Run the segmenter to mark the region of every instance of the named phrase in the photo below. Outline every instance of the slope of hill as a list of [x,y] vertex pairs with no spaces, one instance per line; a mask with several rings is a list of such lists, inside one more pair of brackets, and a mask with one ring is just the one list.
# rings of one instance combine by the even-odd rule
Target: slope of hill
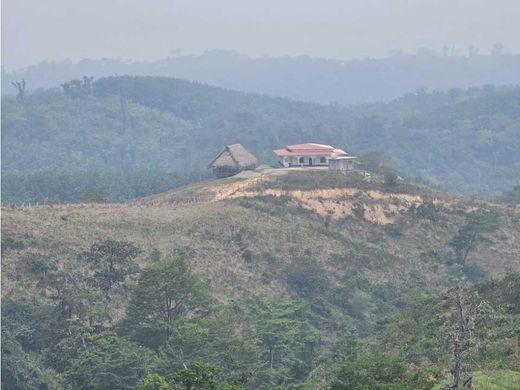
[[[3,310],[8,353],[32,365],[33,378],[78,386],[90,376],[83,368],[93,365],[106,371],[122,366],[137,376],[124,379],[134,383],[148,373],[168,374],[201,361],[221,368],[228,381],[245,374],[248,389],[323,388],[332,378],[341,378],[344,367],[333,373],[331,363],[363,356],[372,348],[382,348],[380,320],[402,308],[411,309],[422,302],[407,301],[406,295],[435,295],[463,280],[475,281],[520,272],[520,243],[516,238],[520,230],[520,208],[461,198],[401,181],[389,184],[377,177],[346,176],[328,171],[264,170],[252,175],[202,183],[124,204],[88,204],[27,207],[6,207],[2,208]],[[175,331],[166,342],[150,343],[162,328],[160,321],[138,333],[139,321],[131,314],[140,290],[133,285],[137,277],[144,287],[144,275],[152,276],[155,268],[167,267],[173,259],[181,259],[198,275],[217,304],[207,317],[192,308],[173,322]],[[408,349],[386,364],[398,369],[397,377],[403,389],[431,388],[448,378],[450,349],[438,350],[421,343],[427,336],[410,331],[408,344],[424,360],[414,368]],[[90,268],[84,253],[101,253],[88,248],[107,239],[130,242],[142,251],[136,259],[144,273],[123,278],[123,283],[114,283],[106,301],[96,281],[98,268]],[[499,220],[496,230],[482,230],[481,245],[473,245],[464,264],[455,259],[453,240],[475,215],[495,215]],[[470,369],[481,370],[480,381],[492,380],[496,367],[510,370],[515,379],[514,350],[505,350],[499,359],[481,351]],[[505,328],[514,313],[504,311],[500,325],[506,333],[496,336],[489,348],[502,348],[510,337]],[[2,368],[21,381],[26,366],[15,368],[7,360]],[[490,296],[489,300],[509,302],[513,298]],[[385,338],[399,337],[389,325]],[[402,330],[401,316],[390,322]],[[111,355],[104,355],[103,343],[109,343]],[[148,356],[146,364],[135,358]],[[161,291],[156,283],[153,291]]]
[[73,82],[65,94],[58,90],[42,91],[27,95],[22,99],[4,98],[2,112],[2,161],[4,174],[13,173],[21,174],[56,170],[74,172],[132,172],[149,170],[184,173],[202,170],[223,145],[238,142],[242,143],[266,163],[275,163],[271,149],[287,144],[312,141],[333,144],[344,148],[352,154],[360,154],[368,150],[382,150],[398,169],[409,176],[418,177],[461,193],[489,195],[514,187],[518,182],[520,139],[520,89],[491,87],[446,93],[421,93],[405,96],[390,103],[345,108],[292,101],[285,99],[231,91],[176,79],[144,77],[116,77],[98,80],[86,89]]
[[415,55],[396,55],[380,59],[364,59],[345,61],[309,57],[251,58],[232,51],[213,50],[198,56],[183,56],[168,58],[154,62],[135,62],[108,59],[55,62],[42,63],[20,71],[2,72],[2,94],[16,92],[9,82],[25,78],[29,89],[50,88],[73,79],[85,76],[103,77],[122,75],[176,77],[210,84],[226,88],[287,97],[293,99],[325,103],[356,104],[394,99],[403,94],[412,93],[421,88],[432,90],[448,90],[452,88],[465,88],[489,84],[506,85],[520,83],[520,56],[511,54],[479,55],[473,54],[467,57],[442,55],[424,51]]

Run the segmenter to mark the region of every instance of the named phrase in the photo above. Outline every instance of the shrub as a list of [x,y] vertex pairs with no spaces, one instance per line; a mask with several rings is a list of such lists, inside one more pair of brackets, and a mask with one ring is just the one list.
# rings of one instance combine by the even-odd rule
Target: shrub
[[398,181],[398,177],[396,173],[392,171],[384,173],[384,179],[383,184],[385,189],[388,190],[392,190],[396,188],[397,186]]
[[396,223],[394,224],[388,224],[384,226],[385,233],[392,237],[398,237],[402,235],[403,234],[404,226],[403,224]]
[[354,204],[352,210],[353,214],[359,218],[364,218],[365,213],[365,209],[363,205],[359,203],[355,203],[357,204]]
[[288,267],[287,272],[287,281],[290,286],[301,295],[305,297],[311,297],[326,290],[328,283],[326,272],[322,266],[315,260],[308,256],[295,258]]

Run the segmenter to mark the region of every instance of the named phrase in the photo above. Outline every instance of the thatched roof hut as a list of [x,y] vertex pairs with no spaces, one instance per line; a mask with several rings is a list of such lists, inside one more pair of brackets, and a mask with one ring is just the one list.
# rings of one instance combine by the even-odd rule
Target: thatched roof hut
[[256,168],[258,161],[256,157],[247,150],[240,144],[227,145],[209,164],[208,167],[212,169],[215,176],[219,178],[231,176],[243,170],[251,170]]

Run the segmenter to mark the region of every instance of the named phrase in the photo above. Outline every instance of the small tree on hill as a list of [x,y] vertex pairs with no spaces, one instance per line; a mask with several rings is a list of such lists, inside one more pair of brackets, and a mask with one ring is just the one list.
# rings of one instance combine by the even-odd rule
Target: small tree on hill
[[461,226],[456,234],[451,240],[449,244],[453,249],[455,253],[455,261],[463,266],[470,252],[477,249],[481,245],[487,242],[490,242],[489,235],[499,229],[499,217],[496,213],[480,211],[467,214],[465,223]]
[[139,268],[135,260],[137,256],[141,253],[140,249],[130,242],[118,241],[109,239],[92,245],[89,250],[81,254],[80,258],[89,264],[94,273],[93,284],[104,292],[106,300],[111,301],[110,293],[113,287],[121,283],[130,275],[137,273]]

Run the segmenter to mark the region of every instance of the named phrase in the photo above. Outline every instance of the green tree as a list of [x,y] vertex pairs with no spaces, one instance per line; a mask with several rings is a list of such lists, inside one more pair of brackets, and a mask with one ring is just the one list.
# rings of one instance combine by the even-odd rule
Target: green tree
[[149,374],[138,383],[137,390],[172,390],[172,388],[168,382],[165,378],[159,375],[154,373],[155,374]]
[[179,371],[170,376],[170,381],[173,385],[173,388],[177,390],[245,390],[245,388],[240,384],[229,383],[223,378],[221,369],[217,367],[208,365],[203,363],[194,363],[189,367]]
[[134,259],[141,253],[140,249],[130,242],[107,239],[107,240],[93,244],[89,250],[81,254],[80,258],[89,264],[94,273],[93,284],[104,292],[107,301],[111,300],[110,292],[114,286],[124,281],[128,276],[138,272],[138,266]]
[[120,337],[110,331],[96,336],[91,340],[77,358],[71,361],[69,366],[65,371],[64,376],[67,384],[73,388],[104,390],[134,389],[140,379],[147,374],[148,368],[154,361],[154,356],[150,350],[136,345],[130,341]]
[[37,355],[25,352],[12,333],[5,329],[4,325],[2,326],[1,349],[1,375],[2,389],[7,390],[17,390],[22,389],[30,390],[53,389],[59,390],[63,388],[57,374],[54,370],[45,367]]
[[360,390],[431,390],[435,383],[434,379],[425,375],[415,374],[408,372],[406,365],[398,359],[393,357],[379,356],[364,356],[355,360],[343,362],[336,371],[332,380],[328,388],[330,390],[349,390],[353,389]]
[[287,385],[304,379],[313,368],[319,348],[319,332],[305,319],[308,315],[307,307],[304,302],[282,301],[273,301],[263,298],[251,303],[251,312],[255,326],[254,335],[263,351],[262,356],[262,364],[266,369],[261,380],[267,387]]
[[496,213],[479,210],[468,214],[467,213],[465,222],[451,240],[449,244],[453,249],[455,253],[455,261],[460,264],[464,265],[470,252],[477,249],[481,245],[489,241],[489,235],[499,229],[499,217]]
[[197,275],[192,272],[187,262],[182,257],[172,260],[166,260],[150,265],[143,270],[139,278],[137,285],[132,292],[127,308],[123,329],[135,340],[145,345],[156,348],[167,341],[172,334],[176,321],[186,317],[197,318],[207,313],[210,302],[208,293],[203,283]]

